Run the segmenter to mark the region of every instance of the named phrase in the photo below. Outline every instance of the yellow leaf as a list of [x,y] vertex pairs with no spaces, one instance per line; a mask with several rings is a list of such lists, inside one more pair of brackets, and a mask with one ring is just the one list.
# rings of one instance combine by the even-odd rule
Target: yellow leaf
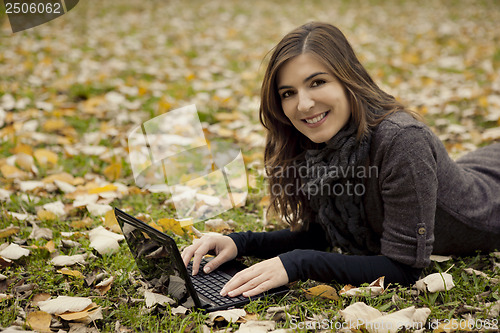
[[33,150],[31,146],[25,144],[19,143],[9,151],[14,154],[23,153],[32,156],[33,154]]
[[57,215],[52,212],[42,209],[37,212],[37,214],[38,218],[42,221],[52,221],[57,219]]
[[8,179],[23,179],[27,177],[28,175],[27,173],[17,168],[17,167],[6,164],[5,164],[1,166],[0,170],[4,177]]
[[44,123],[42,127],[45,132],[49,132],[49,133],[53,132],[58,131],[65,128],[67,125],[64,119],[58,118],[52,118],[54,119],[49,119]]
[[148,224],[148,225],[155,229],[156,229],[162,232],[164,231],[162,227],[153,221],[149,223]]
[[67,173],[63,172],[61,173],[55,174],[45,177],[42,181],[45,183],[52,183],[56,180],[68,183],[75,186],[81,184],[83,181],[83,179],[73,177],[73,176]]
[[486,96],[481,96],[478,101],[479,105],[484,108],[487,108],[489,103],[488,104],[488,100]]
[[49,253],[53,253],[55,250],[55,245],[53,241],[54,240],[50,240],[42,247],[45,248]]
[[195,178],[190,180],[186,182],[186,186],[194,187],[198,188],[203,186],[207,184],[207,180],[203,177],[198,177],[200,178]]
[[52,166],[56,164],[57,164],[58,158],[57,154],[49,150],[45,149],[38,149],[34,151],[34,156],[40,165],[45,166]]
[[51,322],[52,318],[52,315],[43,311],[36,311],[28,314],[26,319],[26,323],[34,330],[40,332],[51,332],[50,327]]
[[60,270],[57,270],[57,272],[62,274],[65,275],[72,276],[78,278],[84,278],[84,276],[80,271],[76,270],[71,270],[65,267]]
[[109,184],[104,186],[91,189],[88,190],[88,193],[91,194],[96,194],[106,192],[115,191],[117,188],[118,187],[112,184]]
[[183,235],[184,231],[177,220],[172,218],[162,218],[157,221],[158,225],[162,227],[164,231],[170,231],[177,235]]
[[8,227],[0,230],[0,238],[3,238],[8,237],[17,233],[20,231],[20,227],[11,225],[11,226]]
[[78,229],[82,229],[87,228],[91,226],[93,222],[91,218],[88,217],[82,220],[79,220],[71,222],[70,226],[73,228]]
[[114,181],[112,180],[116,180],[120,177],[122,169],[122,165],[121,162],[115,162],[117,163],[113,163],[106,167],[103,171],[104,176],[108,179]]
[[110,210],[106,212],[104,218],[104,226],[111,230],[112,231],[117,233],[121,233],[121,229],[116,219],[114,212],[114,210]]
[[337,294],[336,290],[332,287],[328,285],[318,285],[320,286],[313,287],[303,291],[306,293],[306,297],[311,296],[318,296],[324,298],[326,298],[332,300],[339,300],[339,296]]
[[33,157],[24,153],[20,153],[16,154],[16,164],[22,169],[29,172],[31,171],[34,165],[34,161]]

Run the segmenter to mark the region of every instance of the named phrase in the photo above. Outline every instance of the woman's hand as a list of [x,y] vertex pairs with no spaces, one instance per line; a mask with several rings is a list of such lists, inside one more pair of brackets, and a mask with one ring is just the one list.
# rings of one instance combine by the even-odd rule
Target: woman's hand
[[221,291],[221,295],[233,297],[241,294],[246,297],[249,297],[257,295],[265,291],[284,285],[289,282],[287,273],[279,257],[274,257],[274,258],[263,261],[237,273],[232,278],[224,287]]
[[235,243],[230,237],[216,234],[203,235],[200,239],[195,239],[192,244],[184,249],[181,256],[185,265],[187,266],[193,257],[192,275],[196,275],[198,272],[200,263],[204,255],[211,251],[215,252],[216,257],[204,266],[204,272],[208,273],[214,270],[224,263],[233,259],[237,256],[237,248]]

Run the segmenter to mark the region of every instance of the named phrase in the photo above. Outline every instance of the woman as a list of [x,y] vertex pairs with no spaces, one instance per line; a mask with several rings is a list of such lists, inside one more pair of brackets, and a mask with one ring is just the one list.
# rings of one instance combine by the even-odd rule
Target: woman
[[[265,165],[269,180],[272,206],[290,223],[290,229],[264,233],[237,233],[226,236],[204,236],[183,251],[182,256],[186,265],[193,257],[193,274],[197,274],[202,256],[212,250],[217,256],[203,268],[206,273],[237,256],[250,255],[267,259],[235,275],[222,290],[220,294],[252,296],[295,280],[314,279],[320,281],[359,284],[384,276],[388,282],[410,284],[416,280],[424,267],[429,266],[431,253],[466,255],[478,250],[489,251],[500,248],[500,144],[494,144],[468,154],[456,162],[451,160],[441,142],[418,117],[377,86],[360,63],[344,35],[334,26],[321,23],[308,23],[287,34],[274,49],[265,74],[261,95],[260,120],[268,131],[265,153]],[[342,253],[325,252],[332,247],[340,248]]]

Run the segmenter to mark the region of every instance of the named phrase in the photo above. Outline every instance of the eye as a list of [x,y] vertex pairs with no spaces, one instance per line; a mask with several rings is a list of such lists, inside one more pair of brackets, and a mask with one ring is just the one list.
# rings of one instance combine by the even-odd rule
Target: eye
[[316,79],[318,80],[314,80],[311,84],[311,87],[315,87],[320,86],[326,83],[326,81],[322,79]]
[[281,98],[284,99],[289,97],[293,95],[293,91],[290,90],[286,90],[288,91],[283,91],[285,92],[281,93]]

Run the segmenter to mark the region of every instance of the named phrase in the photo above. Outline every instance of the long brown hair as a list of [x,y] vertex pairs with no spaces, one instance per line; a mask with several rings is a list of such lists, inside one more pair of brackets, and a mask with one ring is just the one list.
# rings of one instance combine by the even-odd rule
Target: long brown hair
[[[285,62],[299,55],[306,53],[313,56],[326,67],[340,81],[344,88],[351,108],[351,117],[357,126],[357,137],[358,141],[368,135],[371,129],[388,115],[400,110],[408,112],[415,116],[393,97],[380,89],[361,64],[350,44],[339,29],[329,24],[317,22],[312,22],[301,26],[288,33],[273,49],[265,74],[261,90],[260,121],[267,130],[267,135],[264,160],[269,183],[271,204],[270,208],[279,213],[290,225],[293,230],[300,229],[302,225],[307,226],[306,215],[306,199],[300,190],[300,178],[294,171],[294,163],[306,150],[319,147],[296,129],[285,115],[281,105],[281,100],[277,90],[277,74]],[[282,189],[295,189],[292,193]]]

